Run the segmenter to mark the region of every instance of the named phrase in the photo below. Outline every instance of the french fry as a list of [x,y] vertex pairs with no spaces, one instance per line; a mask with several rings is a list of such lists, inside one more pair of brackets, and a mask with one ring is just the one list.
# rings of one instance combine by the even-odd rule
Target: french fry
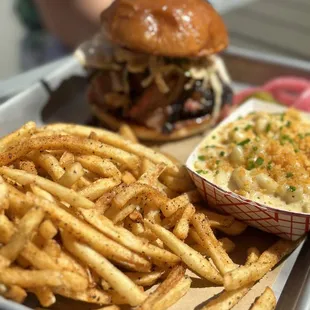
[[108,178],[112,177],[120,179],[122,177],[121,173],[115,164],[110,160],[106,159],[102,159],[101,157],[93,155],[79,155],[81,156],[76,156],[75,159],[77,162],[81,163],[84,168],[89,170],[90,171],[99,175],[99,176]]
[[176,177],[169,175],[165,173],[162,174],[159,179],[162,183],[172,190],[176,192],[182,193],[187,192],[193,190],[195,186],[186,171],[183,175]]
[[[66,271],[38,270],[25,270],[14,268],[5,268],[1,270],[0,277],[0,282],[6,285],[15,285],[20,286],[23,288],[33,288],[45,286],[56,287],[63,287],[73,289],[77,291],[81,291],[87,289],[88,283],[86,279],[82,277],[71,272]],[[73,281],[75,284],[72,286]]]
[[82,261],[91,265],[94,270],[110,284],[112,288],[120,294],[125,297],[129,304],[133,306],[136,306],[142,303],[146,297],[146,296],[129,278],[101,255],[86,245],[78,242],[74,239],[68,234],[62,232],[63,241],[66,247],[70,252],[76,256]]
[[60,158],[59,161],[60,166],[65,169],[69,166],[73,164],[75,162],[75,158],[73,154],[69,152],[65,151]]
[[248,226],[246,223],[239,221],[235,220],[230,226],[226,227],[217,225],[216,228],[217,229],[228,235],[235,236],[242,234]]
[[[72,234],[76,237],[92,246],[96,250],[108,258],[113,260],[133,270],[144,272],[149,270],[150,266],[149,262],[145,259],[132,252],[114,241],[106,237],[101,233],[100,233],[89,225],[77,218],[65,210],[61,208],[56,204],[32,195],[31,193],[27,193],[28,199],[32,200],[34,205],[35,204],[43,208],[55,223]],[[101,221],[100,225],[104,226]]]
[[100,197],[105,193],[109,191],[115,187],[116,186],[120,184],[120,179],[111,178],[107,178],[105,179],[99,179],[88,186],[84,188],[78,192],[81,196],[83,196],[92,201],[93,201]]
[[173,232],[179,239],[184,240],[187,238],[189,230],[189,227],[190,221],[195,212],[195,208],[194,207],[190,202],[184,209],[183,213],[178,221],[175,226]]
[[42,307],[49,307],[55,303],[56,301],[55,295],[54,295],[52,291],[49,287],[43,286],[45,287],[40,287],[32,289],[31,291],[35,294],[39,301]]
[[75,291],[63,288],[54,288],[53,290],[55,294],[61,295],[68,298],[85,302],[90,303],[103,305],[101,304],[108,304],[111,302],[111,298],[108,293],[101,290],[95,288],[91,288],[81,291]]
[[70,164],[66,167],[66,171],[63,174],[58,180],[58,183],[63,186],[66,187],[70,188],[83,177],[84,173],[84,172],[83,168],[81,164],[77,162],[73,162],[75,163]]
[[276,298],[274,294],[274,293],[270,287],[266,287],[266,288],[261,296],[256,300],[251,308],[251,310],[274,310],[276,306]]
[[54,124],[46,126],[43,130],[45,129],[55,131],[62,131],[66,132],[70,134],[74,134],[83,137],[87,137],[91,132],[95,132],[98,136],[99,140],[109,145],[112,145],[119,148],[132,153],[140,157],[145,157],[157,164],[162,162],[166,164],[169,171],[172,175],[178,175],[180,170],[178,166],[165,156],[147,147],[137,143],[133,143],[123,138],[118,135],[106,130],[92,127],[81,126],[77,125],[69,124]]
[[25,185],[29,184],[34,183],[47,191],[65,201],[74,207],[79,208],[94,208],[94,203],[74,191],[42,177],[26,173],[26,172],[18,170],[5,167],[0,167],[0,174],[3,174],[13,179],[19,183]]
[[152,271],[154,272],[146,273],[139,273],[129,272],[125,273],[132,281],[138,285],[143,286],[150,286],[152,285],[162,276],[163,272],[164,271]]
[[132,175],[129,171],[125,171],[123,174],[121,179],[123,183],[125,183],[127,185],[131,184],[137,181],[136,180],[136,179],[133,174]]
[[121,136],[133,143],[138,143],[138,140],[135,134],[131,128],[126,124],[121,124],[120,129],[119,127],[119,132]]
[[56,203],[57,201],[50,193],[44,190],[38,186],[34,184],[30,184],[30,188],[34,194],[45,199],[49,201],[54,202]]
[[133,171],[139,168],[140,162],[137,156],[121,149],[106,144],[98,141],[82,138],[74,136],[62,136],[57,134],[54,136],[44,136],[37,138],[33,138],[29,141],[31,149],[36,150],[42,150],[47,148],[51,150],[55,149],[57,150],[66,148],[68,151],[73,152],[80,153],[84,155],[89,155],[93,154],[105,158],[110,158],[124,165]]
[[39,227],[39,232],[41,236],[45,239],[49,240],[54,238],[58,231],[54,224],[49,220],[44,220]]
[[248,284],[256,281],[260,279],[279,262],[287,255],[295,249],[299,242],[294,242],[286,240],[281,239],[272,245],[272,246],[262,253],[257,262],[253,263],[248,266],[242,266],[225,274],[224,279],[224,286],[227,291],[235,290]]
[[98,310],[120,310],[120,308],[118,306],[114,305],[110,306],[109,306],[97,309]]
[[137,208],[137,205],[135,204],[130,204],[128,205],[122,209],[121,210],[117,209],[114,207],[109,208],[105,214],[105,216],[109,218],[113,223],[117,223],[122,221],[129,215]]
[[19,160],[18,163],[17,168],[25,171],[29,173],[37,175],[38,173],[37,169],[33,161],[27,160]]
[[16,233],[12,236],[8,243],[0,249],[0,256],[4,257],[10,261],[13,262],[17,257],[30,239],[33,232],[39,225],[42,221],[44,217],[45,213],[42,209],[37,207],[33,207],[32,209],[28,211],[24,217],[23,217],[18,225]]
[[5,210],[9,208],[9,191],[7,185],[1,176],[0,177],[0,212]]
[[157,224],[153,224],[147,220],[144,220],[146,227],[150,228],[152,232],[156,234],[158,238],[162,240],[169,249],[174,253],[179,256],[184,263],[195,272],[201,276],[212,282],[217,284],[221,284],[223,280],[220,274],[213,267],[208,260],[203,257],[200,253],[196,251],[191,248],[186,244],[181,241],[170,232]]
[[[215,298],[213,299],[205,305],[202,309],[203,310],[228,310],[233,308],[248,292],[255,283],[256,282],[252,282],[245,286],[232,291],[228,291],[224,290]],[[247,257],[246,266],[256,262],[259,258],[259,251],[255,248],[249,248],[247,252]]]
[[181,217],[185,209],[185,207],[183,207],[179,209],[174,213],[170,216],[163,219],[162,222],[162,226],[167,229],[170,229],[174,227],[177,223]]
[[4,151],[14,144],[19,143],[19,142],[31,137],[31,136],[34,132],[36,125],[35,123],[31,121],[32,122],[28,122],[19,129],[8,135],[0,139],[0,152]]
[[191,284],[192,280],[188,277],[186,277],[177,282],[175,286],[170,289],[160,300],[156,302],[152,309],[157,310],[165,310],[177,302],[189,291]]
[[184,266],[180,265],[176,265],[171,271],[168,275],[166,279],[161,283],[153,293],[149,295],[149,297],[145,300],[141,306],[139,306],[137,310],[144,310],[153,309],[157,302],[159,302],[167,292],[173,288],[176,284],[178,282],[183,278],[185,274],[185,270]]
[[167,210],[165,214],[166,217],[172,216],[178,209],[185,207],[190,203],[195,203],[201,201],[201,197],[198,191],[196,190],[192,190],[194,191],[187,192],[172,199],[167,202]]
[[105,217],[96,210],[81,210],[83,217],[90,223],[100,231],[109,237],[116,242],[118,242],[130,249],[134,251],[158,260],[165,261],[169,264],[174,264],[178,262],[179,258],[175,255],[168,251],[157,247],[151,244],[144,242],[125,229],[121,227],[115,226],[109,219]]
[[14,285],[6,287],[4,289],[0,294],[1,295],[5,298],[9,299],[18,303],[23,303],[27,296],[27,292],[22,288],[18,286]]
[[44,153],[38,152],[32,152],[27,155],[27,156],[38,165],[44,169],[52,178],[55,182],[56,181],[61,178],[65,171],[64,170],[60,165],[56,157],[49,153],[45,152]]
[[[225,238],[218,239],[219,242],[223,248],[226,252],[227,253],[231,253],[235,248],[235,243],[230,240],[231,239],[226,238]],[[196,235],[199,239],[198,244],[192,245],[190,246],[194,249],[199,252],[203,255],[208,255],[209,257],[209,253],[208,250],[204,248],[202,240],[201,240],[196,232],[197,231],[192,230],[192,232],[190,229],[190,234],[196,234]]]
[[202,208],[198,208],[198,211],[203,214],[208,218],[210,225],[212,228],[225,227],[229,227],[234,223],[235,219],[233,216],[228,215],[224,215],[211,211],[206,208],[200,207]]
[[236,269],[237,265],[235,265],[214,235],[212,230],[208,222],[208,220],[204,215],[200,213],[193,216],[191,221],[197,233],[202,241],[203,246],[208,250],[209,254],[213,261],[216,266],[221,273],[223,275],[231,270]]

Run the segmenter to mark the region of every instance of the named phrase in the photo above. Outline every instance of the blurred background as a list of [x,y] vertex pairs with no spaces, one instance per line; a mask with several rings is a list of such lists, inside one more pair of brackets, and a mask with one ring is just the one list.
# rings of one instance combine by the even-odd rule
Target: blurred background
[[[310,0],[213,0],[212,3],[223,16],[230,33],[231,45],[247,48],[258,51],[279,55],[288,56],[305,60],[310,60],[310,41],[309,37],[310,27]],[[29,11],[28,0],[0,0],[0,25],[1,29],[0,36],[1,51],[0,66],[0,80],[4,80],[18,74],[37,67],[52,60],[58,59],[70,53],[70,49],[63,46],[52,36],[36,28],[35,19],[31,31],[27,28],[23,19],[28,18]],[[59,3],[65,0],[52,0]],[[81,0],[86,3],[90,0]],[[35,0],[42,2],[47,0]]]

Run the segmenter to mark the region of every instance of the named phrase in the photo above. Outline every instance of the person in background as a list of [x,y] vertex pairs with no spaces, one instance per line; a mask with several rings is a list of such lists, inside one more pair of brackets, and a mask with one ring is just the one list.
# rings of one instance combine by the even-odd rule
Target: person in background
[[30,69],[61,57],[70,53],[82,42],[88,39],[97,32],[100,24],[100,13],[110,5],[113,0],[16,0],[15,10],[20,20],[27,30],[26,35],[21,44],[21,65],[24,70]]

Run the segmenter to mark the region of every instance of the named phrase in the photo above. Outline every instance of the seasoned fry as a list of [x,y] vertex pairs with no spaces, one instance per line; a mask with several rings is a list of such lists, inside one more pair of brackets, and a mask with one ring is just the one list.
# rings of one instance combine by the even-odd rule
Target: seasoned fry
[[109,218],[113,223],[117,223],[122,221],[135,210],[138,206],[139,205],[134,204],[130,204],[120,210],[114,207],[110,207],[105,214],[105,216]]
[[128,171],[125,171],[123,174],[121,179],[123,183],[125,183],[127,185],[131,184],[135,182],[136,182],[136,178]]
[[108,282],[111,286],[116,291],[126,299],[130,305],[134,306],[138,305],[143,302],[146,296],[125,274],[120,271],[100,254],[96,252],[86,245],[80,243],[73,239],[69,234],[63,233],[62,235],[64,244],[69,251],[76,256],[81,260],[86,263],[90,263],[93,269]]
[[77,162],[81,163],[84,168],[87,169],[92,172],[97,174],[102,177],[115,177],[119,179],[121,178],[121,173],[115,164],[110,160],[106,159],[102,159],[101,157],[93,155],[79,155],[81,156],[76,156],[75,159]]
[[165,215],[167,217],[168,217],[174,214],[177,210],[186,206],[190,203],[195,203],[200,201],[201,199],[201,197],[198,191],[196,190],[192,190],[194,191],[187,192],[172,199],[168,201],[166,206],[167,208]]
[[[256,282],[252,282],[252,283],[233,291],[227,291],[223,290],[218,296],[207,303],[208,304],[201,309],[203,310],[228,310],[234,307],[248,292],[255,283]],[[260,252],[255,248],[249,248],[247,252],[248,255],[246,265],[251,265],[249,264],[254,263],[258,260]]]
[[[199,252],[203,255],[209,255],[208,249],[204,248],[202,240],[200,238],[196,232],[192,229],[190,232],[191,237],[196,236],[192,239],[197,240],[197,241],[198,244],[192,245],[190,246],[194,249]],[[218,239],[219,242],[223,248],[226,252],[227,253],[231,253],[235,248],[235,243],[230,240],[231,239],[226,238],[225,238]]]
[[294,242],[286,240],[281,239],[274,244],[264,252],[262,254],[259,258],[258,261],[248,266],[242,266],[230,272],[225,274],[224,279],[224,286],[227,291],[237,289],[250,283],[256,281],[260,279],[279,262],[287,255],[295,249],[299,242]]
[[27,296],[27,292],[22,288],[18,286],[14,285],[3,288],[5,289],[2,291],[4,292],[0,292],[0,296],[1,295],[5,298],[9,299],[18,303],[23,303]]
[[82,166],[80,163],[76,162],[70,164],[66,167],[66,171],[63,174],[58,180],[58,183],[63,186],[70,188],[84,175],[84,171]]
[[61,136],[56,134],[55,136],[45,136],[37,138],[33,138],[29,141],[31,149],[36,150],[48,149],[53,150],[53,149],[57,150],[66,148],[68,151],[73,152],[79,153],[87,155],[93,154],[105,158],[110,158],[124,165],[130,169],[134,171],[139,168],[140,163],[138,157],[125,151],[103,143],[98,141],[86,139],[74,136]]
[[0,212],[9,208],[9,191],[7,185],[4,181],[2,177],[0,175]]
[[145,157],[155,163],[160,163],[162,162],[166,164],[168,169],[171,174],[175,175],[179,175],[179,167],[175,164],[169,159],[165,156],[147,147],[137,143],[133,143],[123,138],[118,135],[106,130],[92,127],[81,126],[77,125],[69,124],[55,124],[44,127],[48,130],[58,131],[62,131],[66,132],[70,134],[74,134],[83,137],[87,137],[92,132],[96,133],[100,141],[113,146],[118,147],[128,152],[130,152],[140,157]]
[[0,152],[2,152],[9,148],[11,145],[24,141],[28,138],[33,134],[36,127],[35,123],[31,121],[32,122],[28,122],[19,129],[4,137],[0,139]]
[[[55,287],[63,287],[73,289],[71,290],[81,291],[87,289],[88,283],[86,279],[82,277],[71,272],[66,271],[58,272],[60,271],[44,270],[25,270],[13,268],[6,268],[1,270],[0,277],[0,282],[6,285],[17,285],[23,288],[30,288],[46,286]],[[71,284],[74,283],[74,285]]]
[[3,174],[13,179],[19,183],[25,185],[29,184],[34,183],[54,195],[65,201],[74,207],[79,208],[94,208],[94,203],[89,200],[81,195],[77,193],[73,190],[69,189],[47,179],[43,178],[39,176],[29,174],[23,171],[18,170],[5,167],[0,167],[0,174]]
[[49,307],[55,303],[56,301],[55,295],[53,293],[51,289],[45,286],[44,287],[40,287],[32,289],[32,292],[35,294],[39,301],[42,307]]
[[192,280],[188,277],[186,277],[177,282],[175,286],[170,289],[161,299],[156,302],[152,309],[157,310],[163,310],[167,309],[171,306],[177,302],[189,291]]
[[29,173],[37,175],[38,173],[37,169],[33,161],[27,160],[19,160],[17,164],[17,168],[25,171]]
[[44,152],[44,153],[39,152],[35,151],[37,152],[32,152],[27,155],[30,159],[36,163],[41,167],[51,176],[54,181],[56,181],[61,178],[65,171],[64,170],[60,165],[56,157],[49,153]]
[[255,302],[251,308],[251,310],[274,310],[276,306],[276,298],[274,294],[274,293],[270,287],[266,287],[265,291],[263,293]]
[[223,232],[228,235],[234,236],[239,235],[243,233],[247,227],[247,225],[246,223],[235,220],[231,225],[227,227],[222,226],[218,226],[215,228]]
[[212,230],[208,222],[208,220],[202,213],[198,213],[193,216],[191,221],[198,235],[202,241],[203,246],[207,249],[212,260],[222,275],[238,267],[235,265],[214,235]]
[[90,303],[103,305],[101,304],[108,304],[111,302],[111,298],[109,294],[108,293],[95,288],[91,288],[81,291],[75,291],[63,288],[54,288],[53,290],[55,294],[61,295],[68,298],[85,302]]
[[120,184],[120,179],[111,178],[108,178],[104,179],[100,179],[94,182],[88,186],[84,188],[78,192],[81,196],[83,196],[92,201],[93,201],[100,197],[105,193],[109,191],[115,187],[116,186]]
[[0,256],[4,257],[10,261],[13,262],[17,257],[30,239],[33,232],[39,225],[42,221],[44,217],[45,213],[42,209],[37,207],[33,207],[32,209],[28,211],[24,217],[23,217],[18,225],[16,233],[12,236],[8,243],[0,249]]
[[59,161],[60,166],[65,169],[69,166],[73,164],[75,162],[75,158],[73,154],[69,152],[65,151],[60,158]]
[[162,276],[163,272],[164,271],[153,271],[155,272],[145,273],[135,273],[131,272],[125,273],[132,281],[138,285],[145,286],[150,286],[152,285]]
[[216,284],[222,284],[222,278],[220,274],[213,267],[208,260],[203,257],[199,252],[197,252],[181,241],[170,232],[157,224],[153,224],[147,220],[144,220],[146,227],[150,228],[152,232],[156,234],[158,238],[162,240],[168,248],[172,249],[172,252],[179,256],[186,265],[187,265],[194,271],[201,276]]
[[189,224],[191,219],[195,212],[195,210],[194,206],[190,203],[184,209],[183,213],[178,221],[175,226],[173,232],[179,239],[184,240],[187,238],[189,230]]
[[168,275],[166,279],[161,283],[153,293],[149,295],[149,296],[137,310],[144,310],[153,309],[157,302],[159,302],[167,292],[173,288],[177,282],[178,282],[183,278],[185,274],[185,270],[184,266],[180,265],[176,265],[171,271]]
[[54,224],[49,220],[44,220],[46,221],[42,222],[39,228],[39,232],[42,237],[48,240],[54,238],[58,231]]
[[126,124],[121,124],[120,129],[119,127],[119,132],[121,136],[133,143],[138,143],[138,140],[133,130]]
[[233,216],[219,214],[202,207],[203,208],[199,208],[198,211],[203,214],[208,218],[210,225],[212,228],[227,227],[231,227],[235,220]]
[[37,205],[43,208],[53,220],[55,222],[62,228],[68,231],[81,240],[86,242],[92,246],[95,250],[109,258],[131,269],[144,272],[150,268],[149,262],[145,259],[139,256],[115,242],[109,239],[92,227],[84,222],[75,217],[71,214],[57,205],[37,197],[32,196],[30,193],[27,193],[29,198]]
[[114,305],[110,306],[109,306],[97,309],[98,310],[120,310],[120,308],[118,306]]

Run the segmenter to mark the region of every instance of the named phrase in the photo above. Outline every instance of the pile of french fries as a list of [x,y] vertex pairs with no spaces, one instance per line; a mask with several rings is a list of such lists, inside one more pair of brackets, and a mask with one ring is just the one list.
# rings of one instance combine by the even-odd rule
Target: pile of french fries
[[[137,143],[135,137],[128,127],[123,126],[120,135],[101,129],[69,124],[54,124],[38,129],[32,121],[0,141],[0,295],[22,304],[28,293],[35,294],[42,307],[49,307],[55,304],[57,295],[106,307],[101,309],[118,309],[119,305],[129,305],[139,310],[156,309],[168,309],[190,290],[191,278],[185,274],[188,269],[205,279],[206,285],[224,286],[223,291],[205,305],[202,309],[230,309],[266,274],[286,255],[294,249],[298,242],[279,240],[262,254],[255,248],[249,248],[247,260],[243,266],[236,265],[229,256],[235,245],[228,237],[216,238],[216,232],[220,231],[228,236],[242,234],[247,226],[228,215],[218,214],[202,205],[201,198],[187,175],[186,169],[173,158]],[[253,309],[274,309],[276,301],[273,293],[268,287],[263,295],[253,304]]]

